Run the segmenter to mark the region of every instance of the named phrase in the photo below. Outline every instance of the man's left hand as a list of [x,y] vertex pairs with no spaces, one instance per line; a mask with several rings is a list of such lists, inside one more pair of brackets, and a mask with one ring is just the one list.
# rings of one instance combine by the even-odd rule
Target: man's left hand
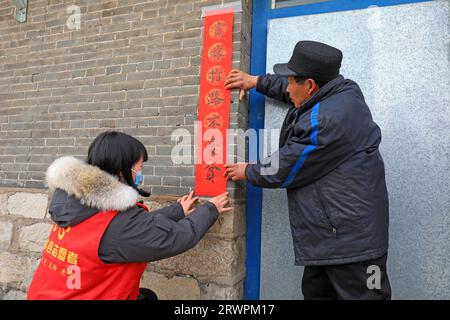
[[227,180],[237,181],[240,180],[245,180],[246,178],[245,171],[248,164],[249,163],[237,163],[235,164],[227,164],[224,166],[226,171],[225,170],[224,176],[227,177]]

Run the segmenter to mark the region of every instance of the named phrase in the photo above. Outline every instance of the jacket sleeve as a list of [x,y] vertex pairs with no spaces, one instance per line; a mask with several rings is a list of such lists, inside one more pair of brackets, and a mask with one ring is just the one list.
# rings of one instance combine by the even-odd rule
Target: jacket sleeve
[[295,134],[288,140],[286,144],[264,160],[255,164],[249,164],[246,169],[246,178],[252,185],[268,188],[295,188],[304,186],[309,184],[320,178],[333,170],[352,155],[353,147],[351,143],[346,137],[340,126],[327,119],[318,117],[318,112],[311,112],[311,121],[303,121],[303,123],[296,123],[294,129]]
[[172,220],[177,221],[178,221],[185,217],[183,209],[180,203],[176,202],[177,203],[174,203],[169,206],[158,209],[154,211],[151,212],[154,214],[161,214]]
[[257,91],[269,97],[285,103],[292,104],[289,95],[286,90],[288,85],[288,81],[286,77],[280,77],[276,75],[266,74],[267,75],[262,75],[258,77],[256,88]]
[[99,258],[106,263],[141,262],[150,262],[163,259],[177,255],[190,249],[196,245],[217,219],[218,212],[214,204],[209,202],[200,206],[193,212],[189,215],[177,221],[171,220],[167,214],[155,214],[138,207],[134,207],[126,211],[120,212],[111,222],[104,234],[99,247]]

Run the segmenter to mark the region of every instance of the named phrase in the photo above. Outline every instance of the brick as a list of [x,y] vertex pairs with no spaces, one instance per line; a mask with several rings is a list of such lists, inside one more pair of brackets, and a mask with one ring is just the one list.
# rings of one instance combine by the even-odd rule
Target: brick
[[13,195],[9,196],[7,204],[7,209],[10,215],[18,215],[23,216],[27,218],[42,219],[45,217],[47,211],[48,199],[48,195],[39,193],[32,193],[18,192]]
[[90,68],[86,70],[86,75],[87,77],[94,76],[102,75],[106,75],[106,68],[104,67],[98,67],[94,68]]
[[115,39],[129,39],[129,38],[145,36],[148,34],[148,29],[146,28],[143,28],[139,29],[133,29],[135,30],[121,32],[115,33]]
[[27,294],[22,291],[16,290],[10,290],[3,296],[3,300],[27,300],[26,295]]
[[48,138],[50,139],[46,139],[46,146],[74,146],[75,140],[74,138]]
[[161,52],[161,48],[156,45],[152,45],[151,47],[147,47],[147,52],[142,54],[134,54],[128,57],[128,63],[136,63],[160,60],[162,59],[163,53]]
[[125,110],[124,115],[126,117],[146,117],[155,116],[159,115],[159,111],[158,108],[144,108],[140,109],[137,109]]
[[166,69],[170,67],[170,62],[169,60],[167,61],[154,61],[154,69]]
[[161,185],[161,181],[162,177],[156,176],[150,176],[144,175],[144,185]]
[[6,284],[20,286],[24,282],[26,281],[27,276],[30,272],[31,266],[31,262],[29,258],[24,257],[4,251],[0,251],[0,283],[5,285]]
[[8,131],[10,132],[6,132],[7,137],[10,138],[31,138],[31,131]]
[[131,81],[138,80],[142,80],[160,78],[161,76],[161,71],[159,70],[154,70],[152,71],[148,71],[134,72],[128,73],[127,78],[127,80]]
[[[175,186],[179,187],[180,185],[180,177],[163,177],[162,181],[162,185],[165,186]],[[160,157],[154,157],[158,159]]]
[[[73,128],[84,128],[84,121],[82,120],[72,120],[74,121],[70,121],[70,126],[68,127]],[[58,145],[60,144],[55,144]]]
[[59,137],[59,131],[57,130],[32,130],[32,138],[52,138]]
[[116,8],[108,10],[103,10],[102,13],[102,17],[108,17],[116,15],[124,14],[133,12],[133,6],[128,6],[124,7]]
[[230,286],[218,285],[214,283],[208,283],[201,286],[201,300],[239,300],[243,298],[243,282],[238,282],[240,283]]
[[127,91],[126,95],[127,100],[145,99],[148,98],[159,98],[161,95],[160,89],[146,89],[142,90],[137,90]]
[[162,186],[161,187],[157,186],[153,186],[150,191],[155,195],[171,195],[179,197],[186,195],[191,191],[191,188],[176,187]]
[[[94,103],[101,102],[120,101],[125,99],[126,94],[123,92],[109,92],[105,93],[98,93],[94,95]],[[114,88],[119,88],[118,86]],[[120,114],[116,115],[119,116],[120,116]],[[122,88],[124,87],[123,85]]]
[[145,80],[145,88],[156,88],[167,87],[180,86],[180,82],[178,78],[166,78],[164,79],[149,79]]
[[170,67],[172,68],[176,68],[185,67],[189,66],[190,62],[190,58],[186,57],[181,57],[183,58],[178,58],[169,60],[170,62]]
[[151,127],[145,127],[141,128],[127,128],[122,131],[133,136],[155,136],[156,134],[156,130],[158,129]]
[[111,66],[106,68],[106,75],[114,74],[122,72],[121,71],[121,66]]
[[[176,77],[187,76],[198,75],[200,70],[198,66],[194,66],[190,67],[173,69],[169,69],[161,71],[161,77]],[[189,60],[188,57],[187,60]]]
[[154,64],[154,62],[143,62],[145,63],[141,63],[137,64],[137,69],[138,71],[147,70],[153,70]]
[[99,84],[112,83],[116,82],[123,81],[127,78],[126,77],[124,74],[114,74],[116,75],[100,76],[96,76],[94,82],[95,85]]
[[199,38],[201,34],[201,29],[199,28],[197,29],[195,29],[182,32],[172,32],[164,34],[164,41],[168,41],[184,39],[193,38]]
[[231,241],[207,237],[204,237],[197,245],[197,246],[186,252],[177,256],[171,258],[158,261],[153,263],[153,266],[159,269],[177,273],[186,274],[194,276],[201,281],[206,281],[213,278],[218,283],[232,285],[243,278],[244,268],[243,260],[245,260],[244,240],[242,237],[237,241]]
[[170,168],[166,167],[160,167],[156,166],[155,169],[155,173],[156,175],[165,176],[171,176],[169,175],[176,176],[193,176],[194,171],[194,167],[174,167]]
[[158,17],[158,10],[156,9],[154,10],[152,10],[144,11],[142,15],[143,17],[143,19],[147,19],[154,18]]
[[187,57],[196,56],[200,55],[200,47],[192,47],[194,48],[189,48],[170,50],[166,50],[163,54],[163,58],[166,59],[171,59],[181,57]]
[[68,40],[58,41],[57,44],[57,48],[62,48],[71,46],[75,46],[82,45],[83,43],[83,39],[71,39],[73,40]]
[[[85,120],[87,121],[83,121],[84,125],[84,128],[96,128],[100,127],[100,120]],[[78,142],[78,138],[77,141],[76,145],[81,145]]]
[[92,43],[97,43],[107,41],[111,41],[115,39],[115,35],[113,33],[109,34],[105,34],[88,37],[87,36],[85,41],[87,44]]
[[[103,111],[95,112],[91,113],[91,115],[90,119],[111,119],[120,118],[122,115],[122,111],[120,110],[109,110],[107,111]],[[122,95],[124,93],[118,93]]]
[[122,71],[123,73],[136,72],[137,68],[137,64],[135,63],[132,63],[128,64],[122,65]]
[[144,85],[144,81],[142,80],[140,81],[129,81],[118,83],[113,84],[111,85],[111,89],[112,91],[129,90],[134,90],[143,89]]
[[152,272],[145,272],[141,281],[140,287],[149,288],[154,291],[160,300],[196,300],[200,299],[200,288],[197,280],[191,277],[171,276],[167,276]]
[[111,84],[96,84],[98,85],[93,85],[85,86],[81,87],[80,92],[80,94],[87,94],[94,93],[107,92],[111,91]]
[[87,8],[87,12],[103,11],[104,10],[113,8],[117,6],[117,1],[109,1],[109,2],[97,4],[89,5]]
[[145,46],[132,46],[134,47],[125,48],[115,49],[113,55],[115,56],[113,57],[120,56],[124,56],[133,55],[146,52],[145,51]]
[[[235,238],[239,236],[243,236],[246,232],[245,227],[245,205],[236,203],[232,203],[231,205],[234,209],[233,211],[220,215],[217,221],[211,228],[208,233],[225,238]],[[188,179],[185,176],[184,179]],[[245,197],[245,193],[243,196]]]
[[48,238],[52,227],[52,225],[47,223],[38,223],[33,225],[24,227],[20,230],[19,241],[19,249],[38,253],[43,251],[44,246],[45,242]]
[[[8,249],[11,243],[13,232],[13,225],[11,222],[7,221],[0,221],[0,249],[4,249],[4,250]],[[4,200],[2,199],[0,199],[0,200]]]
[[163,97],[178,96],[189,95],[198,94],[199,90],[199,86],[183,86],[185,87],[180,87],[162,88],[161,92],[161,96]]

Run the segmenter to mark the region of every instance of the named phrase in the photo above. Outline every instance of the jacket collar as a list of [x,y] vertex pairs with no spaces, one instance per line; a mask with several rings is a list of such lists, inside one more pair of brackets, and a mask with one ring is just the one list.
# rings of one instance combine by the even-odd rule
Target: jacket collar
[[340,75],[329,82],[324,86],[317,91],[310,99],[303,103],[301,107],[298,109],[297,116],[307,111],[312,108],[317,103],[340,91],[347,81]]

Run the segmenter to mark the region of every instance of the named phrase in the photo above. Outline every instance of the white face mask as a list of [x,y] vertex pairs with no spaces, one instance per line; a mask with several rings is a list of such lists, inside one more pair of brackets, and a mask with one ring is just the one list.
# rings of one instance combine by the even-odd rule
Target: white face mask
[[138,171],[135,171],[133,168],[132,171],[136,174],[135,183],[136,187],[139,187],[141,185],[142,181],[142,170]]

